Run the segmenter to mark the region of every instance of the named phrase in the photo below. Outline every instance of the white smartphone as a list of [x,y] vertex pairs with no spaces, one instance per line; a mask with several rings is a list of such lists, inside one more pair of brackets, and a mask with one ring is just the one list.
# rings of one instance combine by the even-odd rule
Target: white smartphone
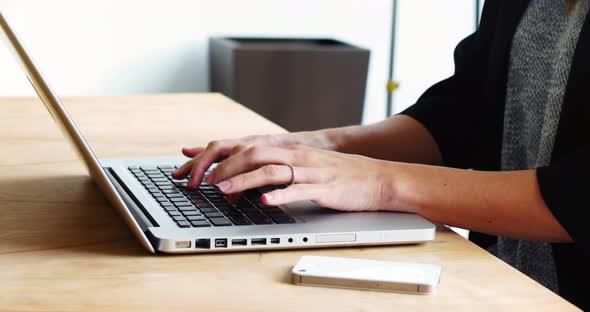
[[294,284],[317,286],[398,292],[421,294],[434,294],[440,281],[441,266],[430,264],[404,263],[383,261],[317,256],[303,256],[292,270],[292,280]]

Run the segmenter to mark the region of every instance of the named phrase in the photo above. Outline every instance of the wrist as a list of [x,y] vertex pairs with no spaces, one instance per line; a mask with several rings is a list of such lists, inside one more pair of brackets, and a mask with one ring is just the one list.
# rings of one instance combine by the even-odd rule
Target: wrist
[[308,146],[320,149],[331,150],[335,150],[336,146],[335,142],[333,141],[335,136],[332,132],[333,129],[325,129],[327,130],[307,131],[284,134],[279,138],[285,144],[299,144]]
[[348,126],[350,127],[333,128],[311,131],[297,132],[278,135],[275,137],[284,144],[301,144],[321,149],[335,151],[345,153],[362,154],[366,156],[365,153],[354,152],[359,149],[357,141],[360,134],[362,134],[364,127],[360,126]]
[[351,153],[351,146],[354,139],[358,134],[359,130],[363,127],[359,126],[350,126],[348,127],[334,128],[316,131],[317,133],[317,137],[324,147],[326,149],[339,152],[347,153]]
[[417,183],[419,171],[418,166],[412,164],[384,161],[388,164],[386,170],[383,170],[384,175],[381,179],[381,197],[383,202],[383,206],[390,211],[414,213],[421,214],[422,210],[422,203],[420,199],[421,193],[419,189],[419,183]]
[[323,130],[314,131],[309,133],[310,139],[313,143],[312,144],[317,147],[322,149],[334,151],[338,151],[338,146],[337,144],[339,136],[339,132],[338,129],[325,129]]

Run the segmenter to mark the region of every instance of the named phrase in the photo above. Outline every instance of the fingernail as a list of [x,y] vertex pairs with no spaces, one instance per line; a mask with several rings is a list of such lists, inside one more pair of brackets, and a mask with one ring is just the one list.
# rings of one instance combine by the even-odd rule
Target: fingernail
[[269,193],[262,195],[265,197],[266,201],[271,201],[273,198],[273,196]]
[[230,181],[226,180],[221,182],[217,185],[220,189],[220,190],[224,192],[230,189],[232,184],[231,183]]

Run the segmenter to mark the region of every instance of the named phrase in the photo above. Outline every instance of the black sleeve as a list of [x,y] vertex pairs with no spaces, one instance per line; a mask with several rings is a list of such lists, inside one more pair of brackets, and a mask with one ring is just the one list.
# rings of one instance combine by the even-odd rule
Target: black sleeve
[[[503,115],[503,103],[493,103],[493,97],[486,97],[485,83],[489,65],[487,60],[491,57],[492,41],[495,34],[499,10],[499,1],[486,1],[484,7],[480,26],[475,33],[462,41],[457,47],[454,54],[455,66],[455,72],[453,76],[433,86],[422,95],[416,103],[401,113],[416,119],[427,128],[437,143],[446,166],[466,169],[471,168],[483,170],[498,170],[500,166],[501,142]],[[497,237],[471,231],[469,239],[484,249],[497,241]]]
[[402,112],[418,121],[427,128],[437,143],[443,159],[445,166],[468,169],[498,170],[501,144],[502,120],[499,110],[503,110],[503,103],[494,103],[485,97],[485,86],[488,73],[488,62],[496,25],[498,10],[498,1],[486,1],[482,15],[481,23],[477,32],[460,42],[454,53],[455,71],[453,76],[429,88],[414,105]]
[[549,166],[537,169],[537,177],[542,196],[546,204],[559,222],[570,235],[575,242],[575,245],[582,250],[588,256],[590,256],[590,226],[587,225],[588,219],[584,218],[590,210],[590,199],[588,195],[588,191],[590,172],[590,166],[587,161],[590,160],[590,148],[586,145],[555,161]]
[[[489,170],[500,170],[500,164],[505,93],[501,93],[499,89],[489,90],[490,86],[496,84],[498,88],[505,88],[505,81],[492,74],[500,71],[507,72],[507,64],[498,64],[498,53],[505,53],[495,49],[495,32],[504,17],[500,15],[500,1],[486,1],[480,26],[477,32],[462,41],[455,50],[455,72],[453,76],[433,86],[424,93],[415,104],[402,113],[417,120],[427,128],[437,143],[442,155],[445,166],[468,169]],[[581,218],[590,207],[590,199],[587,195],[590,173],[590,143],[579,143],[577,149],[557,159],[552,159],[551,165],[536,170],[537,178],[543,199],[556,218],[574,240],[576,248],[581,248],[586,255],[590,255],[590,226],[586,225],[586,218]],[[473,232],[469,237],[484,248],[493,241],[493,237]],[[580,130],[575,133],[586,133]],[[488,79],[500,79],[492,81]]]

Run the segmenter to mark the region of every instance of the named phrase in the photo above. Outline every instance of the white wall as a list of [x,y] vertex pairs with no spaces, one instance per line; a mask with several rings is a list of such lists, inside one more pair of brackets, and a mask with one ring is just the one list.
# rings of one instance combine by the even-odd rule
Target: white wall
[[398,112],[415,102],[422,93],[433,84],[451,75],[454,70],[453,55],[454,49],[458,42],[475,31],[475,1],[469,0],[398,0],[400,6],[399,10],[398,31],[396,46],[395,77],[402,84],[394,99],[394,111]]
[[[385,85],[387,80],[391,13],[391,0],[166,0],[96,0],[0,0],[0,8],[9,19],[55,89],[60,95],[119,95],[141,93],[208,91],[207,38],[212,35],[240,35],[306,37],[335,37],[371,49],[371,59],[364,122],[373,122],[383,118],[385,109]],[[396,112],[414,102],[426,87],[452,73],[452,51],[457,42],[473,30],[474,0],[400,0],[396,77],[402,85],[395,98]],[[33,95],[34,92],[5,48],[0,47],[0,96],[15,95]]]

